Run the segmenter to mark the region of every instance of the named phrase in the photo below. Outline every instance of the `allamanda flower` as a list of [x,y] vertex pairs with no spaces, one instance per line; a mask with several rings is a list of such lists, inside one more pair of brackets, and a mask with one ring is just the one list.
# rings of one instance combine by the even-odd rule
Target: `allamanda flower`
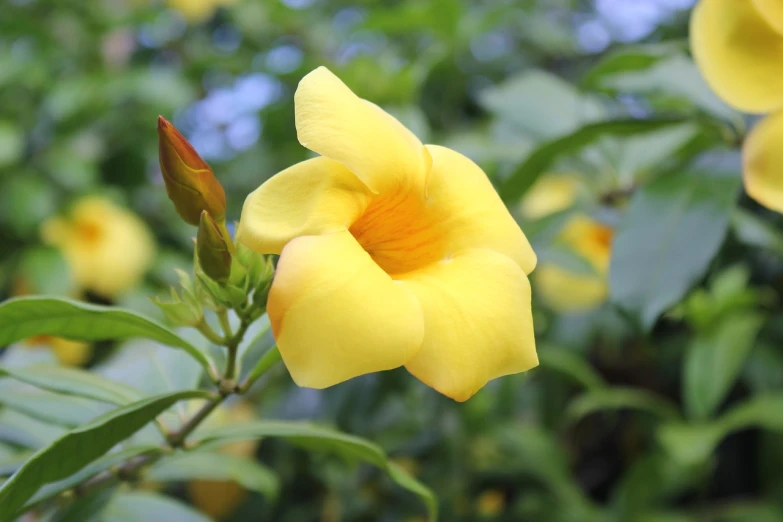
[[783,75],[780,70],[783,65],[783,3],[779,0],[700,0],[692,14],[690,33],[692,51],[696,62],[713,90],[729,104],[742,111],[754,113],[772,113],[754,128],[745,141],[743,148],[743,174],[746,192],[762,205],[783,213],[783,137]]
[[246,198],[237,238],[259,253],[281,254],[268,302],[268,313],[282,357],[297,385],[321,389],[363,374],[404,366],[416,377],[447,396],[464,402],[492,378],[528,370],[536,365],[528,275],[536,265],[536,257],[528,241],[495,192],[483,171],[467,158],[448,148],[423,144],[399,122],[377,106],[358,97],[326,68],[320,67],[303,78],[295,94],[295,117],[299,142],[321,156],[296,164],[273,177]]
[[49,218],[42,226],[41,233],[43,240],[59,249],[67,261],[75,282],[80,289],[90,290],[106,297],[112,297],[136,285],[141,279],[153,260],[155,244],[151,233],[143,221],[133,213],[116,205],[109,200],[96,196],[88,196],[77,201],[66,216]]

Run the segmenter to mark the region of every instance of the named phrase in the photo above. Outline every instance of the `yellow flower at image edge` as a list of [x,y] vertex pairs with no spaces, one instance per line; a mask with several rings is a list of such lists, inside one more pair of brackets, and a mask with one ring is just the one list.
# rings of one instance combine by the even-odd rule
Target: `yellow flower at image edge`
[[41,232],[44,241],[56,247],[61,251],[67,262],[77,285],[107,297],[111,297],[138,284],[153,259],[155,246],[151,233],[143,222],[133,213],[116,205],[110,201],[96,196],[82,198],[74,204],[67,216],[51,218],[43,224]]
[[696,62],[712,89],[729,104],[740,110],[753,113],[772,113],[750,132],[743,147],[744,182],[747,193],[761,204],[779,212],[783,212],[783,149],[783,82],[781,68],[783,61],[783,3],[778,0],[700,0],[692,14],[690,30],[691,47]]
[[570,219],[555,242],[572,251],[586,262],[593,272],[582,273],[551,263],[543,263],[536,271],[534,284],[538,296],[553,309],[559,312],[578,312],[590,310],[604,302],[608,293],[607,278],[613,233],[610,228],[586,216],[578,215]]
[[204,21],[212,15],[219,7],[234,4],[238,0],[168,0],[168,4],[174,9],[180,12],[189,22],[199,22]]
[[321,389],[363,374],[404,366],[416,377],[447,396],[463,402],[492,379],[537,366],[528,277],[537,259],[528,241],[499,198],[483,171],[467,158],[448,148],[422,144],[409,130],[377,106],[358,97],[326,68],[320,67],[303,78],[295,94],[296,127],[300,143],[322,156],[292,166],[271,178],[245,200],[237,238],[258,253],[281,254],[267,309],[280,352],[296,384]]

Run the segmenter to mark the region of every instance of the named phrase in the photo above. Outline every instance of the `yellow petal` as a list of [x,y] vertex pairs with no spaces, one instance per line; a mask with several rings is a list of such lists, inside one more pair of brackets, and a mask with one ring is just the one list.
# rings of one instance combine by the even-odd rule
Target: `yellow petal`
[[783,106],[783,75],[780,68],[783,63],[783,36],[772,28],[749,0],[701,0],[693,11],[690,28],[691,47],[695,60],[712,89],[728,103],[745,112],[767,112]]
[[762,15],[769,25],[773,27],[779,33],[783,34],[783,2],[780,0],[751,0],[756,8]]
[[570,208],[575,201],[579,187],[579,180],[576,176],[566,175],[548,174],[539,179],[528,191],[521,203],[521,212],[524,217],[532,220],[539,219]]
[[745,190],[755,201],[768,208],[783,213],[783,111],[771,115],[761,121],[748,135],[743,146],[743,174]]
[[375,197],[361,217],[350,227],[350,231],[378,265],[391,275],[396,277],[453,256],[466,249],[485,248],[495,250],[512,258],[528,273],[534,269],[536,257],[528,241],[500,199],[483,171],[466,157],[448,148],[426,145],[433,162],[426,194],[415,191],[393,191]]
[[279,254],[285,245],[293,238],[304,235],[317,235],[346,229],[367,207],[371,194],[356,176],[339,163],[324,157],[319,157],[299,163],[275,175],[248,196],[244,204],[237,234],[238,239],[257,252]]
[[566,246],[590,263],[595,270],[601,275],[605,275],[608,269],[611,252],[611,244],[613,237],[613,229],[585,215],[574,215],[565,225],[558,236],[557,242]]
[[604,277],[574,273],[554,264],[543,264],[537,268],[534,277],[535,294],[540,298],[552,309],[559,312],[578,312],[591,310],[605,301],[607,294],[607,284]]
[[513,260],[528,274],[536,267],[536,255],[526,237],[503,203],[484,172],[472,160],[457,152],[441,146],[427,145],[434,162],[427,190],[427,209],[431,220],[437,224],[442,241],[446,242],[447,255],[454,255],[464,249],[485,248],[504,254]]
[[378,266],[347,231],[319,236],[303,236],[290,241],[282,251],[268,303],[268,311],[273,331],[283,359],[294,381],[302,387],[324,388],[363,374],[396,368],[406,363],[418,351],[423,335],[423,325],[420,307],[414,296],[404,285],[396,283]]
[[501,376],[525,371],[538,364],[533,330],[530,287],[527,277],[517,264],[507,257],[491,250],[479,249],[465,252],[451,260],[435,264],[407,276],[403,282],[419,299],[424,317],[425,331],[421,349],[405,367],[415,376],[438,391],[458,401],[466,401],[490,380]]
[[430,164],[430,158],[418,138],[394,118],[377,106],[356,96],[342,81],[324,67],[319,67],[301,79],[295,95],[295,118],[298,137],[301,144],[311,150],[341,163],[355,173],[375,194],[401,187],[418,187],[423,190]]

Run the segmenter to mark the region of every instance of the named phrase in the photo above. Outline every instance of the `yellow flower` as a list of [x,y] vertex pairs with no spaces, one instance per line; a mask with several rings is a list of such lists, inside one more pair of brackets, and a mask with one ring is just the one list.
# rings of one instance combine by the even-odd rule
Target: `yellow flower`
[[200,22],[205,20],[211,16],[219,7],[233,4],[237,0],[169,0],[168,2],[171,7],[179,11],[189,22]]
[[606,279],[610,257],[612,229],[584,215],[577,215],[570,219],[557,238],[556,244],[569,249],[587,263],[593,272],[572,270],[553,263],[544,263],[537,269],[535,279],[536,291],[547,304],[556,311],[565,312],[574,312],[590,310],[605,300],[607,293]]
[[502,491],[494,489],[490,489],[483,492],[478,496],[476,510],[481,518],[494,518],[501,514],[505,508],[506,502],[505,494]]
[[748,135],[743,148],[744,164],[743,173],[746,192],[762,205],[783,213],[783,152],[779,144],[783,142],[783,75],[780,71],[783,63],[783,3],[777,0],[701,0],[692,13],[690,33],[692,52],[698,65],[712,89],[728,103],[743,111],[757,113],[774,112]]
[[358,97],[326,68],[320,67],[303,78],[295,94],[296,127],[300,143],[322,156],[294,165],[271,178],[245,200],[237,238],[258,253],[281,254],[268,303],[269,316],[282,357],[297,385],[321,389],[363,374],[404,366],[416,377],[447,396],[464,402],[491,379],[536,367],[528,275],[535,268],[536,255],[479,167],[462,155],[444,147],[423,144],[399,122],[377,106]]
[[520,207],[522,217],[533,220],[542,218],[570,208],[576,199],[580,186],[578,177],[566,174],[549,174],[540,178],[526,193]]
[[42,225],[42,236],[44,241],[58,248],[66,259],[77,285],[107,297],[111,297],[136,285],[147,270],[154,256],[155,244],[147,227],[136,215],[103,198],[93,196],[82,199],[75,203],[67,217],[55,217],[48,220]]

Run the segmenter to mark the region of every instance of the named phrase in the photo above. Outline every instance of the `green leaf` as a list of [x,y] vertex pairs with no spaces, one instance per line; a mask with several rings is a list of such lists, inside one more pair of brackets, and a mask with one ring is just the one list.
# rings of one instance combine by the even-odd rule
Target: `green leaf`
[[574,423],[586,416],[599,411],[628,409],[646,412],[654,415],[663,420],[676,420],[680,418],[679,412],[676,406],[665,398],[656,395],[646,390],[633,388],[614,387],[589,391],[579,396],[570,403],[565,413],[566,422]]
[[734,234],[738,240],[747,245],[756,247],[768,250],[780,256],[783,256],[783,233],[773,225],[750,212],[741,208],[737,208],[732,215],[731,222],[731,226]]
[[258,492],[272,499],[277,497],[279,490],[279,481],[275,473],[265,466],[249,458],[242,457],[226,454],[201,451],[180,452],[164,458],[158,462],[145,473],[145,478],[153,481],[162,482],[202,480],[234,481],[249,490]]
[[687,354],[684,364],[683,382],[684,404],[690,417],[702,420],[708,418],[720,404],[730,390],[744,363],[753,345],[763,320],[759,315],[752,313],[744,313],[729,316],[716,325],[715,329],[703,336],[695,339]]
[[194,390],[153,397],[124,406],[108,413],[83,426],[69,432],[38,452],[14,475],[0,487],[0,520],[8,520],[42,485],[62,479],[76,472],[108,451],[115,445],[124,440],[143,427],[164,410],[177,401],[185,399],[210,397],[210,392]]
[[95,374],[82,370],[57,366],[41,365],[16,368],[0,367],[0,376],[7,376],[39,388],[68,395],[83,397],[114,404],[123,405],[140,399],[141,395],[133,389]]
[[69,426],[77,426],[103,414],[110,408],[108,405],[85,398],[58,394],[47,391],[32,389],[23,384],[25,389],[21,389],[17,386],[0,386],[0,404],[34,418],[47,422]]
[[210,362],[202,352],[167,328],[137,313],[127,310],[89,304],[69,299],[48,297],[22,297],[8,300],[0,305],[0,345],[6,345],[23,339],[40,335],[54,335],[74,340],[87,341],[141,337],[151,339],[172,347],[184,350],[201,364],[207,371],[212,372]]
[[145,522],[156,521],[179,522],[211,522],[209,518],[191,507],[173,499],[154,493],[137,491],[135,492],[126,492],[115,494],[109,502],[103,513],[104,519],[113,522]]
[[378,446],[366,440],[339,432],[335,430],[306,423],[275,421],[256,421],[202,431],[200,443],[226,443],[234,441],[270,437],[278,437],[311,450],[332,452],[349,459],[366,462],[386,471],[395,483],[420,497],[427,507],[430,522],[437,520],[438,505],[437,500],[432,491],[389,461],[384,451]]
[[566,136],[544,143],[534,150],[522,164],[518,166],[499,188],[499,194],[507,204],[512,204],[519,200],[541,175],[551,168],[560,157],[575,153],[583,149],[600,138],[606,136],[622,136],[649,133],[673,125],[682,124],[684,120],[678,119],[619,119],[589,124]]
[[527,134],[542,138],[551,138],[572,132],[581,125],[602,118],[604,111],[602,105],[591,96],[582,94],[570,83],[548,72],[541,70],[529,70],[506,80],[503,84],[485,89],[480,93],[479,101],[482,106],[497,117],[508,121]]
[[107,454],[95,460],[80,470],[64,479],[44,485],[27,501],[21,511],[27,511],[39,503],[52,498],[75,487],[94,476],[117,465],[124,463],[130,459],[144,455],[156,455],[162,451],[159,446],[146,445],[129,448]]
[[49,444],[64,434],[65,429],[30,417],[19,412],[3,407],[0,411],[0,441],[2,441],[32,449],[36,449]]
[[644,327],[650,328],[661,313],[678,302],[702,275],[723,242],[739,185],[739,177],[723,175],[709,175],[701,173],[685,173],[662,176],[640,188],[632,198],[613,244],[609,278],[611,300],[636,316]]
[[551,346],[547,346],[539,350],[539,357],[542,369],[555,371],[567,376],[585,388],[592,390],[604,387],[606,384],[602,377],[587,362],[584,357],[572,350]]
[[672,423],[662,426],[658,432],[658,439],[663,447],[667,449],[673,457],[686,464],[693,464],[706,461],[721,441],[731,433],[752,427],[756,427],[777,432],[783,432],[783,395],[779,394],[769,395],[758,395],[731,410],[718,419],[707,423],[698,424]]

